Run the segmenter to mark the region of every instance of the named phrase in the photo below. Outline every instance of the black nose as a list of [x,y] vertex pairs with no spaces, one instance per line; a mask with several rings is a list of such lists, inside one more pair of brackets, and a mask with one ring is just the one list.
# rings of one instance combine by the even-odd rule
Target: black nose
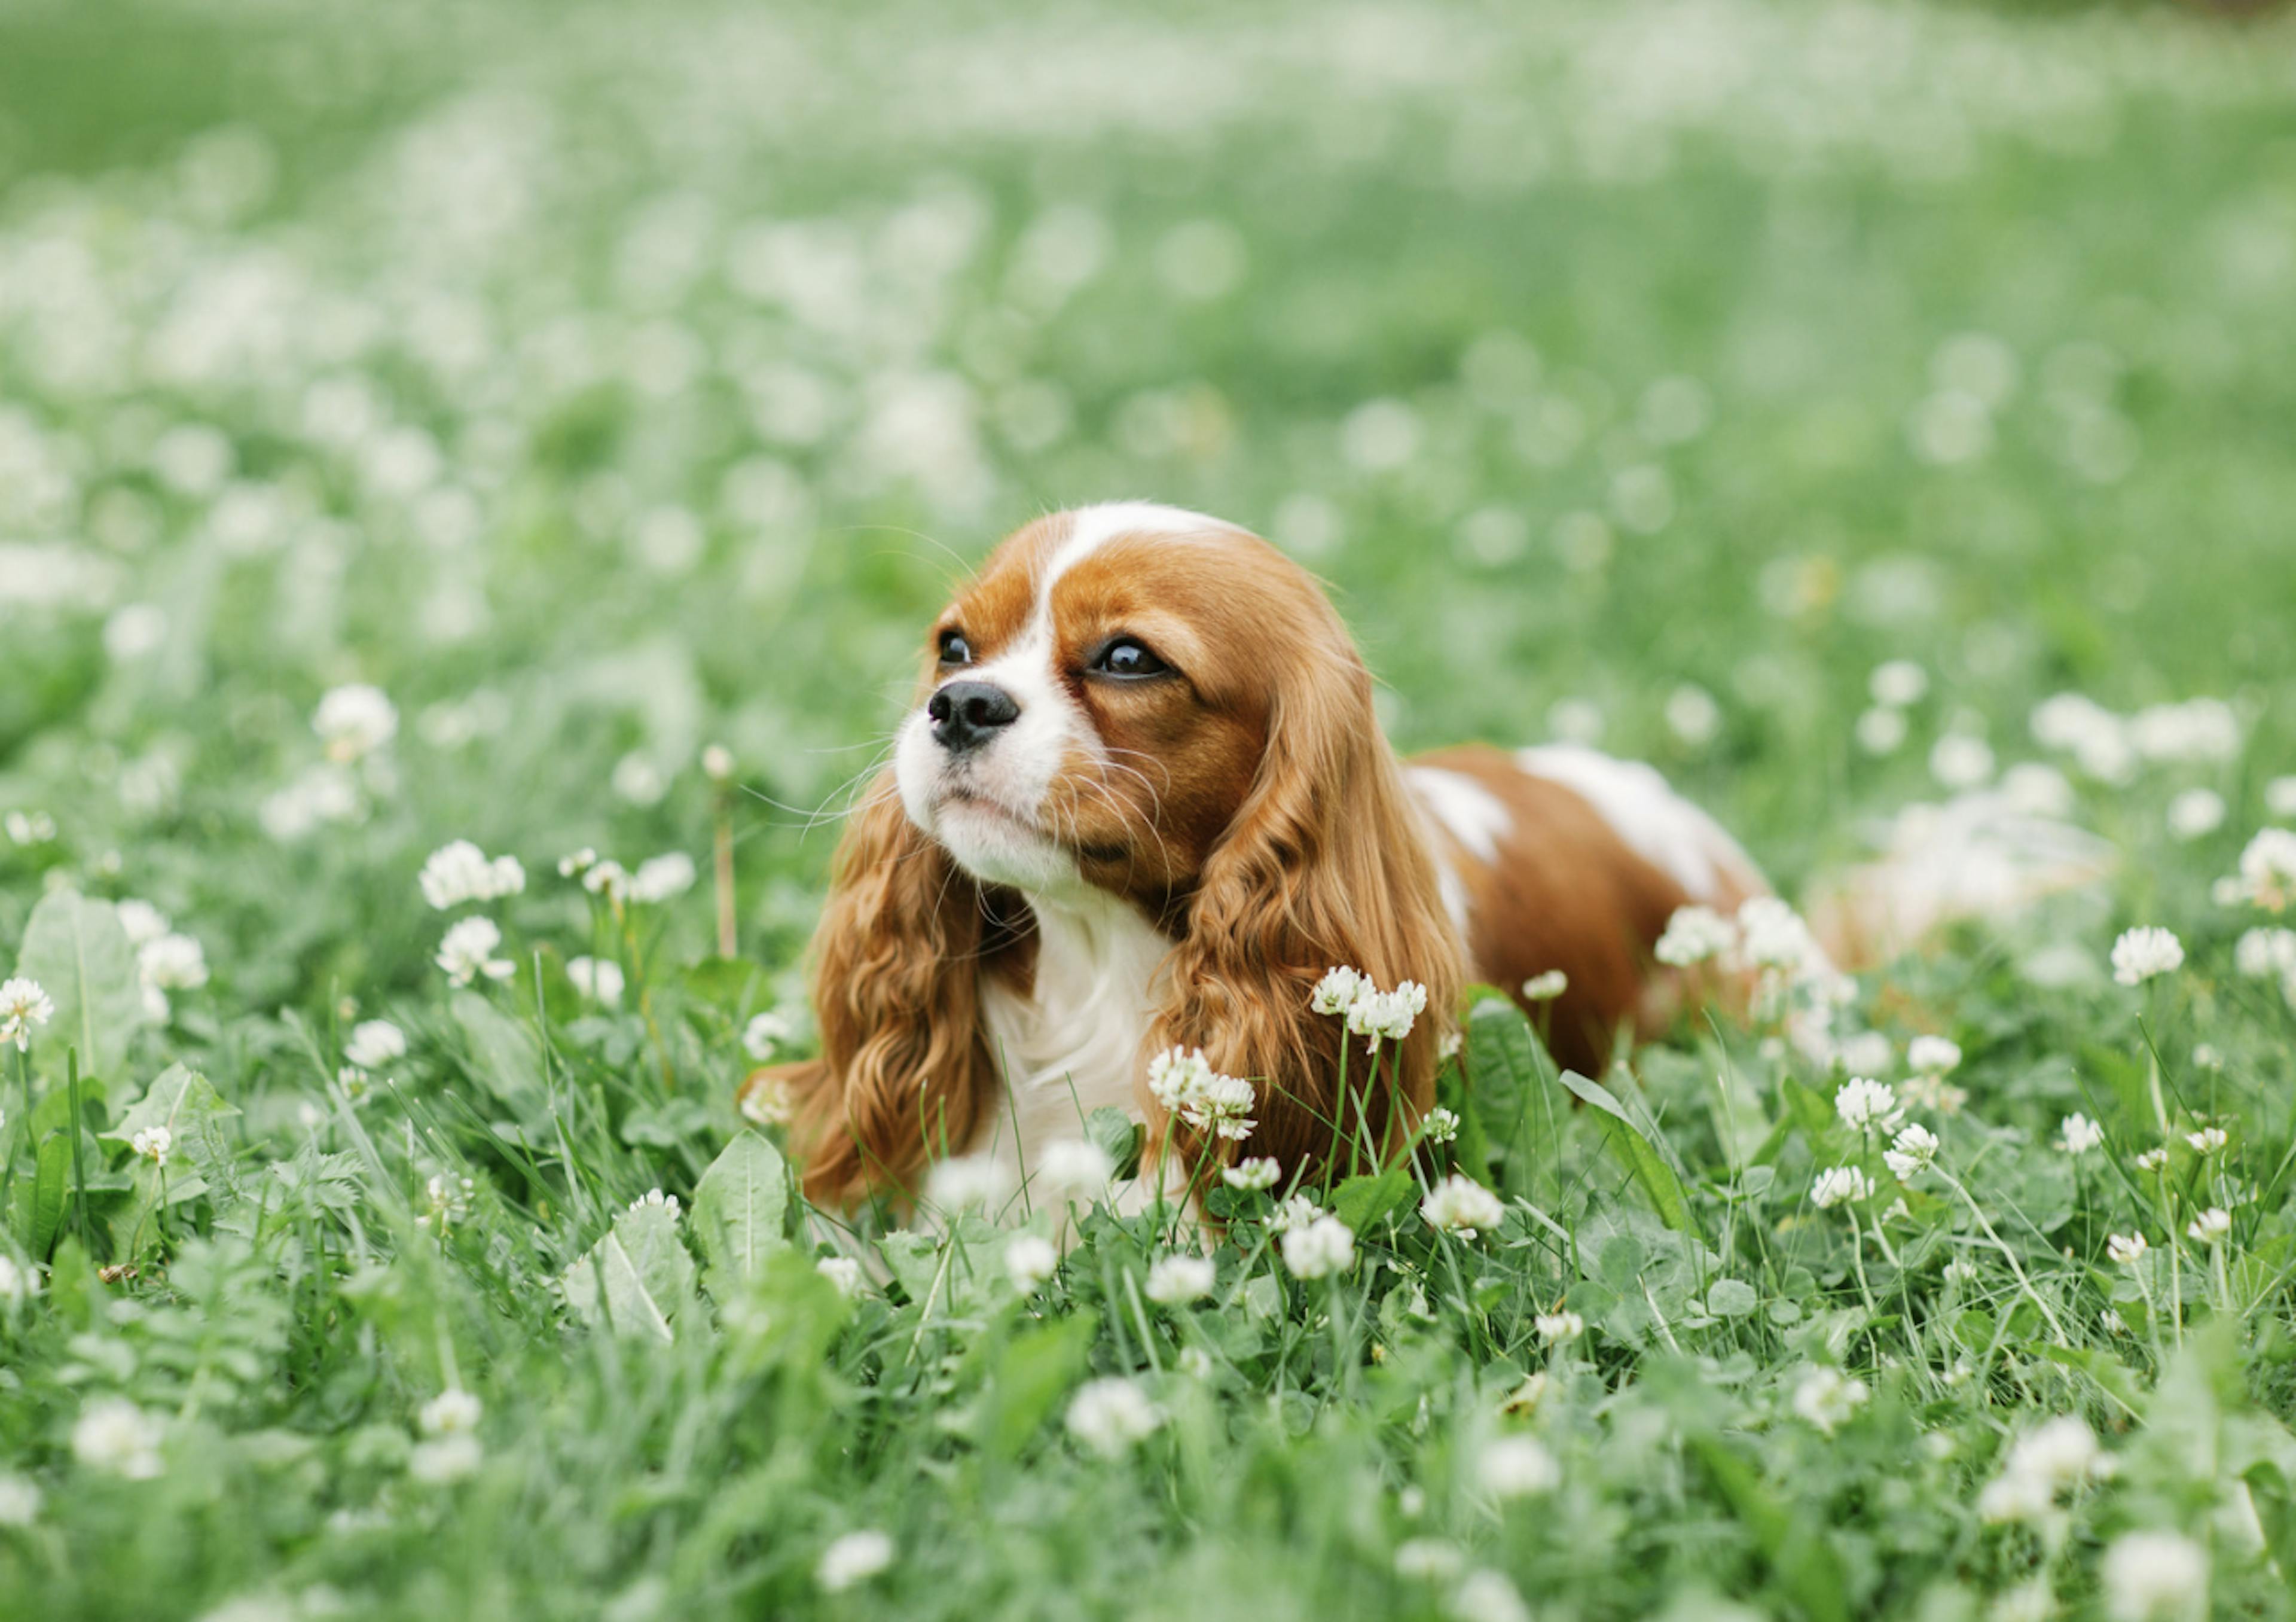
[[961,753],[981,745],[997,729],[1012,724],[1021,713],[1016,701],[1001,687],[980,680],[957,680],[939,687],[927,703],[927,712],[936,741],[953,753]]

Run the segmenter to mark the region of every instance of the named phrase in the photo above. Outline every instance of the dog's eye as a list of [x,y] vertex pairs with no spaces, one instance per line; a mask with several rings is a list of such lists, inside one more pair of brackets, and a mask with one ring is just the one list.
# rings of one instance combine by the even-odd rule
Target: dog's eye
[[1091,667],[1095,671],[1121,678],[1144,678],[1165,673],[1170,668],[1143,643],[1134,638],[1122,637],[1113,639],[1100,650]]
[[969,643],[961,630],[950,629],[941,632],[939,640],[939,660],[942,665],[963,665],[972,662],[972,655]]

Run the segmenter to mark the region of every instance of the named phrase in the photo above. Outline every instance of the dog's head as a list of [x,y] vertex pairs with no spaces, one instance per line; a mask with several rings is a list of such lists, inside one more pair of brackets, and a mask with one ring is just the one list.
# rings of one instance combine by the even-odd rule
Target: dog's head
[[[972,1014],[980,973],[1028,974],[1029,909],[1100,892],[1136,908],[1174,942],[1160,984],[1153,1046],[1201,1047],[1216,1069],[1255,1083],[1261,1125],[1243,1149],[1299,1164],[1329,1151],[1335,1134],[1375,1155],[1394,1122],[1397,1091],[1423,1110],[1459,970],[1427,848],[1373,712],[1371,678],[1316,582],[1267,543],[1236,526],[1167,506],[1119,503],[1050,515],[1009,537],[930,628],[916,704],[898,729],[893,767],[849,828],[818,943],[823,1062],[806,1087],[814,1188],[831,1196],[905,1181],[930,1154],[964,1148],[993,1100],[996,1074]],[[1392,1056],[1395,1073],[1342,1111],[1336,1090],[1341,1029],[1308,1007],[1316,979],[1339,965],[1428,986],[1433,1011]]]

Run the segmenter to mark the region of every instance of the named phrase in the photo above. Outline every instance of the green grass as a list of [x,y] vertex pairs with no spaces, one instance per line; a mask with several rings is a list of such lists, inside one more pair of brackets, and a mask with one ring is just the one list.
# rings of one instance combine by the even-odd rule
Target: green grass
[[[2236,942],[2266,915],[2211,898],[2295,767],[2296,33],[2163,9],[1739,4],[1360,9],[825,8],[20,6],[0,19],[0,948],[63,1005],[0,1066],[0,1251],[37,1293],[0,1297],[0,1613],[13,1618],[990,1616],[1948,1618],[2131,1613],[2147,1533],[2189,1538],[2208,1572],[2148,1614],[2288,1617],[2295,1570],[2296,988],[2238,972]],[[2059,768],[2120,861],[2110,884],[1866,976],[1856,1017],[1890,1043],[1941,1033],[1966,1050],[1938,1165],[1903,1189],[1832,1110],[1835,1078],[1726,1022],[1683,1029],[1604,1081],[1631,1123],[1570,1100],[1513,1015],[1472,1017],[1472,1111],[1507,1220],[1465,1243],[1357,1189],[1357,1264],[1336,1281],[1292,1277],[1255,1198],[1240,1201],[1210,1300],[1160,1306],[1143,1292],[1171,1227],[1094,1214],[1054,1279],[1023,1297],[986,1221],[884,1244],[879,1284],[849,1299],[813,1266],[820,1234],[731,1107],[752,1014],[800,1009],[811,927],[845,788],[875,757],[952,573],[1040,509],[1130,495],[1205,507],[1267,532],[1332,582],[1404,749],[1589,725],[1714,807],[1791,893],[1864,852],[1874,823],[1941,793],[1928,762],[1948,733]],[[2123,713],[2202,696],[2233,706],[2236,747],[2099,779],[2031,736],[2034,707],[2067,690]],[[454,837],[522,860],[524,891],[491,903],[511,975],[450,989],[416,873]],[[2112,1467],[2021,1521],[1980,1512],[2017,1442],[2058,1414],[2091,1426]],[[209,977],[148,1008],[112,902],[139,898],[201,944]],[[626,861],[690,852],[693,890],[618,912],[554,869],[582,845]],[[313,712],[346,682],[389,694],[397,737],[330,777]],[[1112,1459],[1062,1423],[1087,1379],[1135,1379],[1160,1422]],[[1899,658],[1930,674],[1895,750],[1859,746],[1871,671]],[[2124,926],[2179,934],[2185,967],[2130,990],[2103,967]],[[716,959],[709,853],[720,813],[734,836],[739,958]],[[824,1551],[864,1529],[892,1539],[884,1570],[825,1593]],[[338,1075],[354,1025],[384,1017],[409,1041],[367,1083]],[[449,1387],[478,1397],[477,1451],[423,1435],[422,1409]],[[1855,1211],[1810,1202],[1818,1172],[1852,1162],[1883,1185]],[[1559,1467],[1544,1491],[1493,1492],[1516,1437]],[[586,1001],[565,967],[586,955],[627,970],[618,1007]],[[2220,827],[2172,836],[2171,801],[2202,788],[2226,803]],[[1828,1371],[1864,1388],[1830,1434],[1810,1420]],[[2078,1158],[2054,1146],[2076,1110],[2106,1134]],[[697,762],[729,747],[740,791],[720,795]],[[1585,1334],[1548,1345],[1534,1321],[1568,1305]],[[165,1168],[130,1141],[168,1122]],[[2224,1243],[2184,1237],[2220,1204]]]

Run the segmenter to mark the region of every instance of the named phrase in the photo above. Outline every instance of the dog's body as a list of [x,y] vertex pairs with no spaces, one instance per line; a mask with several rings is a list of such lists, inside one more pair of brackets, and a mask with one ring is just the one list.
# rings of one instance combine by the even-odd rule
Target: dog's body
[[[1559,1059],[1598,1068],[1617,1036],[1670,1015],[1684,983],[1651,955],[1672,913],[1691,902],[1726,909],[1766,888],[1743,851],[1651,770],[1577,747],[1451,749],[1400,765],[1372,716],[1369,676],[1314,581],[1255,536],[1201,515],[1129,503],[1053,515],[1010,537],[947,612],[934,632],[937,661],[897,739],[894,765],[849,826],[816,944],[821,1058],[752,1078],[793,1096],[810,1193],[829,1204],[911,1188],[927,1163],[944,1155],[990,1154],[1020,1177],[1103,1106],[1143,1117],[1190,1175],[1237,1152],[1231,1143],[1168,1116],[1144,1085],[1149,1056],[1178,1045],[1253,1084],[1257,1124],[1241,1151],[1310,1170],[1344,1124],[1352,1141],[1393,1142],[1424,1116],[1458,986],[1468,975],[1511,989],[1559,969],[1567,984],[1547,1019]],[[1425,988],[1427,1017],[1385,1049],[1377,1083],[1365,1087],[1361,1042],[1346,1100],[1338,1095],[1343,1024],[1308,1007],[1317,979],[1338,965]]]

